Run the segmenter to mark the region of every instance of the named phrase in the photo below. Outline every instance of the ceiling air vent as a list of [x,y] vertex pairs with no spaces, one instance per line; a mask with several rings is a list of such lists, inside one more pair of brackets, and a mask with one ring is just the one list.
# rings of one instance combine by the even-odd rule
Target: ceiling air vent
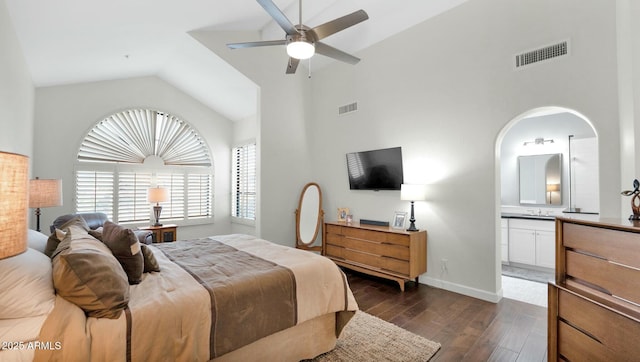
[[357,102],[353,102],[353,103],[342,106],[339,107],[338,111],[339,115],[343,115],[354,112],[358,110],[358,107]]
[[558,57],[567,55],[569,51],[569,41],[562,41],[562,42],[552,45],[519,54],[515,56],[515,62],[516,68],[520,68],[531,64],[547,60]]

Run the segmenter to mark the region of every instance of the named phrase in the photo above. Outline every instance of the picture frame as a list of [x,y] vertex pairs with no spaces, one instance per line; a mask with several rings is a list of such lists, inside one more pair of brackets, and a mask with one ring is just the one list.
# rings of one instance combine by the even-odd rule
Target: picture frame
[[345,207],[340,207],[342,208],[338,208],[338,221],[341,221],[346,222],[347,216],[348,214],[349,216],[349,208]]
[[397,229],[404,229],[405,227],[406,220],[407,216],[407,212],[396,211],[394,214],[393,222],[392,224],[392,228]]

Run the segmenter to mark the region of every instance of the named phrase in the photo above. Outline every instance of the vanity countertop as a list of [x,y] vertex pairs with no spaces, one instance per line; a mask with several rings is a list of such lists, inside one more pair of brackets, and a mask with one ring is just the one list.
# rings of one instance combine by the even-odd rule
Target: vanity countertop
[[531,214],[509,213],[501,213],[501,218],[523,219],[547,220],[555,220],[556,216],[554,215],[549,215],[541,214],[543,215]]

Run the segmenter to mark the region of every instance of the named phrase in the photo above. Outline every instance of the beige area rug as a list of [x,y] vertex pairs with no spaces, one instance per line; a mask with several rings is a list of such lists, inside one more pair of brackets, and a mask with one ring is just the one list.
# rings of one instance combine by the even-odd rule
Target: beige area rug
[[427,361],[440,349],[441,345],[405,330],[395,325],[358,310],[344,329],[334,350],[317,357],[311,361],[325,362],[394,361],[398,362],[411,361]]

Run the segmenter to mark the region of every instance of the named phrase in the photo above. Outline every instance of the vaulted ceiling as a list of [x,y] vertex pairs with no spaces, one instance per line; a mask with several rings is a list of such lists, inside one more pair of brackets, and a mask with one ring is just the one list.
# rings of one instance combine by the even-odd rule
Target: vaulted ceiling
[[[46,0],[5,0],[36,87],[156,75],[230,119],[235,120],[249,117],[255,108],[254,86],[232,69],[221,59],[190,36],[188,32],[196,30],[227,31],[244,30],[260,31],[264,40],[283,39],[284,33],[255,0],[180,0],[114,0],[110,1]],[[327,44],[356,55],[358,51],[460,4],[468,0],[308,0],[302,2],[304,24],[314,26],[362,8],[369,14],[369,20],[323,40]],[[272,0],[293,23],[297,23],[299,3],[295,0]],[[314,67],[321,67],[331,62],[329,58],[318,55],[314,57]],[[282,69],[287,57],[283,47],[283,62],[276,67]]]

